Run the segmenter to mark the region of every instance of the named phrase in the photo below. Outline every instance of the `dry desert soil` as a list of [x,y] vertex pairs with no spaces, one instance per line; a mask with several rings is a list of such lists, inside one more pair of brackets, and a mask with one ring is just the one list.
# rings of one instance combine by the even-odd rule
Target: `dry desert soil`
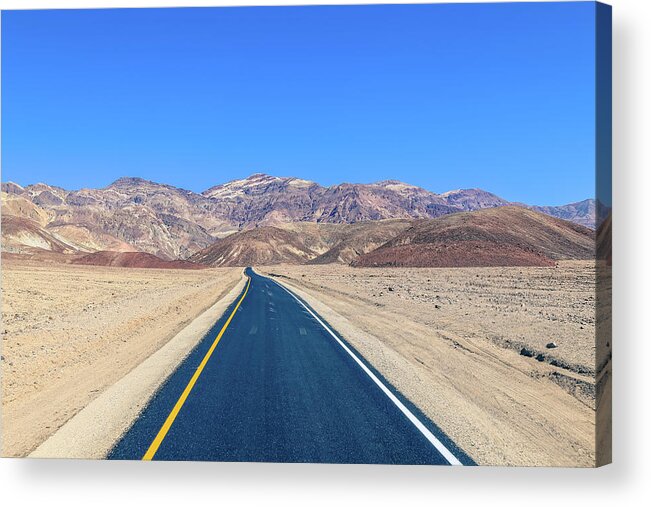
[[173,270],[44,264],[8,259],[2,258],[2,364],[3,456],[25,456],[101,393],[164,345],[192,320],[231,290],[241,278],[241,269],[229,268],[194,270]]
[[[505,465],[592,466],[595,462],[595,267],[590,261],[561,261],[554,267],[429,268],[355,268],[338,265],[276,266],[257,269],[294,289],[378,370],[480,464]],[[165,344],[197,316],[230,291],[241,279],[241,268],[190,270],[144,269],[38,263],[3,258],[2,285],[3,456],[26,456],[72,417]]]
[[[393,384],[480,464],[538,466],[595,466],[595,269],[593,261],[560,261],[557,267],[425,268],[354,268],[330,265],[318,266],[274,266],[259,270],[295,290]],[[546,348],[553,341],[556,348]]]

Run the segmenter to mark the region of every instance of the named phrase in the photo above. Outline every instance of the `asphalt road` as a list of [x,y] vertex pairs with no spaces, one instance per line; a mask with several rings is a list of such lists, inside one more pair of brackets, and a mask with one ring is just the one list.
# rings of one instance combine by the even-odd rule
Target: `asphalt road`
[[144,409],[139,417],[109,454],[109,459],[137,459],[227,461],[414,464],[473,464],[472,460],[414,406],[397,391],[307,305],[274,281],[247,269],[250,283],[208,334],[170,377]]

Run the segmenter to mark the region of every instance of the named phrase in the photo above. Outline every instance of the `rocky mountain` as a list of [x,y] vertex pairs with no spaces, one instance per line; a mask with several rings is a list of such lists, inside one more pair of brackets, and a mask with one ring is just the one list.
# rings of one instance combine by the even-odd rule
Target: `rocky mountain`
[[146,252],[168,260],[183,258],[212,243],[220,233],[236,230],[213,213],[206,199],[195,193],[135,178],[122,178],[105,188],[70,191],[40,183],[23,188],[14,184],[3,184],[3,213],[38,220],[39,224],[50,233],[80,250],[89,252],[105,250]]
[[595,240],[594,231],[579,225],[514,205],[454,214],[434,219],[417,221],[410,227],[380,247],[355,259],[352,265],[363,267],[401,266],[408,267],[460,267],[483,266],[553,266],[556,259],[589,259],[595,257]]
[[[2,214],[30,220],[29,227],[35,226],[59,241],[80,252],[111,251],[138,251],[152,254],[167,260],[184,259],[233,233],[268,226],[287,230],[288,224],[358,224],[391,219],[408,220],[434,218],[454,213],[509,205],[506,200],[480,189],[457,190],[440,194],[394,180],[365,184],[344,183],[328,187],[306,180],[255,174],[247,178],[215,186],[201,193],[194,192],[137,178],[121,178],[105,188],[69,190],[41,183],[23,187],[14,183],[2,183]],[[349,262],[356,256],[388,239],[385,225],[375,229],[371,227],[346,246],[341,244],[339,253],[332,252],[333,259]],[[584,202],[565,206],[538,208],[545,213],[588,225],[594,224],[594,203]],[[335,246],[334,240],[309,251],[317,254],[314,260]],[[12,243],[14,250],[23,236],[14,234],[18,223],[14,222]],[[39,248],[57,248],[53,242],[44,241]],[[325,262],[332,257],[325,256],[320,260]],[[377,236],[369,236],[371,228]],[[325,235],[326,228],[318,234]]]
[[445,199],[423,189],[396,182],[382,182],[371,184],[356,184],[344,183],[328,187],[323,187],[313,182],[294,178],[283,178],[261,174],[254,174],[248,178],[231,182],[208,189],[202,195],[219,202],[228,219],[242,227],[249,225],[262,225],[291,222],[344,223],[395,218],[412,218],[438,216],[458,210],[446,203]]
[[595,229],[596,213],[595,199],[587,199],[582,201],[561,206],[528,206],[530,209],[579,224],[592,229]]
[[509,205],[509,202],[495,195],[480,189],[463,189],[461,190],[453,190],[440,195],[445,198],[447,203],[456,207],[464,211],[475,211],[475,210]]

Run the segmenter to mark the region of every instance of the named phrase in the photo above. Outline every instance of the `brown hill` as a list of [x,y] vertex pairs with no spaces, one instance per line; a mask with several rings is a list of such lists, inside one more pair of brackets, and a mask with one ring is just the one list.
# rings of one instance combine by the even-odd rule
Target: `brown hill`
[[379,247],[411,226],[414,221],[408,220],[380,220],[341,225],[331,241],[332,246],[326,251],[317,257],[309,261],[310,264],[318,264],[339,263],[350,264],[354,259]]
[[127,252],[101,251],[80,256],[76,256],[71,260],[71,264],[101,266],[143,268],[186,269],[203,269],[205,266],[182,260],[167,261],[148,253],[140,252]]
[[62,225],[49,225],[46,230],[60,238],[81,252],[110,251],[136,251],[135,247],[110,235],[97,230],[90,226],[82,224],[66,224]]
[[31,253],[42,251],[60,253],[72,253],[76,252],[76,248],[62,240],[55,235],[42,228],[36,221],[27,218],[3,214],[1,219],[2,231],[2,251],[16,254]]
[[212,266],[244,266],[282,264],[303,264],[318,254],[306,245],[304,239],[301,235],[272,226],[263,226],[240,232],[218,240],[212,245],[192,255],[188,260],[201,264]]
[[315,223],[311,222],[281,223],[276,226],[263,226],[246,230],[218,240],[214,244],[192,256],[189,260],[213,266],[236,266],[313,263],[317,264],[334,263],[349,263],[358,256],[378,247],[410,226],[413,221],[405,220],[381,220],[346,224]]
[[464,213],[460,213],[430,220],[418,221],[414,225],[372,252],[359,257],[353,262],[354,266],[378,267],[383,266],[439,267],[502,266],[551,266],[556,259],[594,259],[594,232],[582,226],[520,207],[509,206]]

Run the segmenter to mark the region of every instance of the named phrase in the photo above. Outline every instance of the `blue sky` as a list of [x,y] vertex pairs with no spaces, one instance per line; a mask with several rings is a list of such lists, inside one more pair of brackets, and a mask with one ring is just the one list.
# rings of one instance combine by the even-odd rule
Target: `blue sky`
[[536,204],[561,204],[594,196],[594,72],[594,3],[571,3],[179,9],[20,11],[2,12],[2,180],[26,184],[42,181],[68,188],[102,187],[121,176],[137,176],[198,191],[222,182],[260,172],[311,179],[323,184],[399,179],[438,192],[459,188],[481,187],[508,199]]

